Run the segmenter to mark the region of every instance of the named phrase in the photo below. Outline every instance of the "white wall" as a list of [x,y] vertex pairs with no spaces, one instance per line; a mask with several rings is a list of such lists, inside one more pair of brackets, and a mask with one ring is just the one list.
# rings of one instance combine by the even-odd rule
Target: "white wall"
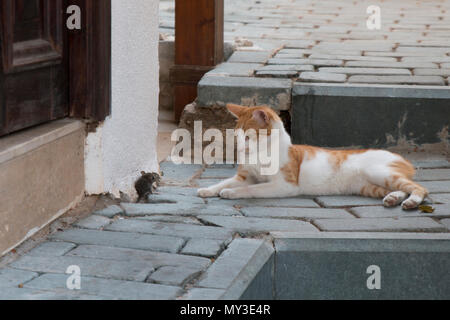
[[85,148],[86,192],[90,194],[96,194],[109,192],[118,197],[120,191],[131,195],[135,195],[134,182],[142,170],[147,171],[157,171],[158,167],[156,151],[159,81],[158,46],[159,37],[158,26],[158,10],[159,0],[112,0],[112,113],[96,131],[88,135]]

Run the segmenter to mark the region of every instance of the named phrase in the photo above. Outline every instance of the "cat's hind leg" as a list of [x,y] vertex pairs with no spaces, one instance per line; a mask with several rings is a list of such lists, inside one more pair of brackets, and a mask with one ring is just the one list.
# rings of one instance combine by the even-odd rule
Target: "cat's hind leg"
[[428,194],[428,190],[412,180],[414,173],[414,168],[410,163],[405,160],[399,160],[390,163],[384,166],[371,166],[365,170],[365,174],[369,182],[379,186],[382,186],[386,189],[395,192],[386,196],[383,202],[386,206],[393,206],[401,202],[402,208],[406,210],[417,208]]
[[372,183],[368,183],[362,187],[360,191],[360,194],[364,196],[375,198],[382,198],[387,196],[391,191],[387,189]]

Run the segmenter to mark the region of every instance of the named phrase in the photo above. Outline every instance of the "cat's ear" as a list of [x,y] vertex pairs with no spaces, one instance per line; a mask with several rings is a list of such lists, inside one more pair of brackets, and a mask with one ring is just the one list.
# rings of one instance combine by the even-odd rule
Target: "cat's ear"
[[226,106],[229,112],[234,116],[238,118],[239,118],[242,113],[246,108],[246,107],[234,104],[227,104]]
[[255,110],[253,113],[253,118],[260,126],[264,126],[268,125],[270,121],[269,118],[268,114],[263,110],[259,109],[260,110]]

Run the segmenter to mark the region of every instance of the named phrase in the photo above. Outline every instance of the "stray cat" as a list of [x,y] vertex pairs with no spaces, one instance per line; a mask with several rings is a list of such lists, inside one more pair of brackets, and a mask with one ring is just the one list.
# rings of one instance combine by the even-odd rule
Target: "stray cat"
[[[426,189],[412,180],[415,170],[411,163],[399,155],[387,151],[371,149],[361,150],[330,150],[318,147],[303,145],[292,145],[290,137],[286,131],[280,118],[273,110],[266,106],[254,107],[245,107],[228,103],[227,108],[237,119],[236,129],[241,129],[245,131],[249,129],[267,129],[267,140],[269,145],[271,140],[270,130],[279,129],[279,171],[273,175],[260,175],[261,164],[241,164],[235,176],[215,185],[198,190],[198,196],[203,197],[214,197],[219,196],[226,199],[289,197],[300,195],[359,195],[377,198],[383,198],[383,204],[387,207],[392,207],[400,204],[404,210],[417,208],[428,194]],[[248,151],[249,140],[257,138],[249,138],[243,135],[237,135]]]

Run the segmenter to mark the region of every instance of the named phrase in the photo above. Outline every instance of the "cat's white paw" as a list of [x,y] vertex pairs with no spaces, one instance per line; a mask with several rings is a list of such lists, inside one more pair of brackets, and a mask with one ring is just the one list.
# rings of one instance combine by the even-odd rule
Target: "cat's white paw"
[[219,194],[221,198],[228,199],[237,199],[239,196],[236,191],[235,191],[232,189],[223,189]]
[[409,210],[417,208],[421,202],[420,200],[420,202],[414,199],[411,199],[411,197],[406,200],[402,202],[402,209],[407,210]]
[[209,188],[201,188],[197,190],[197,194],[198,196],[203,198],[214,197],[218,196],[218,193],[216,191]]
[[392,207],[396,206],[402,202],[407,196],[407,194],[401,191],[395,191],[397,192],[392,192],[387,195],[383,200],[383,203],[385,207]]

